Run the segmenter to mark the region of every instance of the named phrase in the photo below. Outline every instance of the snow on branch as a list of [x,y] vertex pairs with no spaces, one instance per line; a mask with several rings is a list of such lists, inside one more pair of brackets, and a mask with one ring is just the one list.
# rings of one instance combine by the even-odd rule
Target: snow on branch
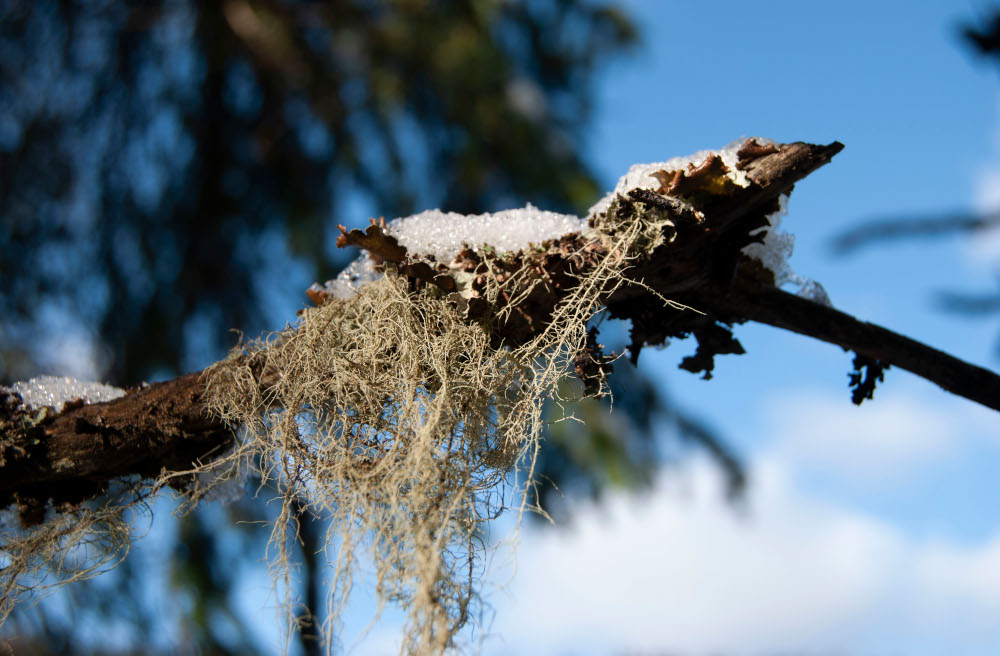
[[51,406],[56,412],[62,412],[67,403],[78,402],[82,404],[99,403],[113,400],[125,395],[125,390],[101,383],[81,381],[71,377],[39,376],[25,382],[16,382],[8,389],[20,397],[22,405],[28,410]]

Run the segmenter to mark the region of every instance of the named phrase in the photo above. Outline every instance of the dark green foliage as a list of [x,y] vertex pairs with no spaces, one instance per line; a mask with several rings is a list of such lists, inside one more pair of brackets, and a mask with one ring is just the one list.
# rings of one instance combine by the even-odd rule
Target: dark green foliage
[[629,22],[612,8],[570,0],[542,2],[301,2],[228,0],[164,5],[141,3],[1,3],[2,87],[0,223],[3,335],[0,380],[20,379],[56,364],[52,343],[67,338],[52,321],[99,340],[98,362],[112,382],[125,383],[203,366],[219,355],[228,328],[251,332],[280,327],[311,280],[330,278],[345,261],[332,252],[333,223],[363,223],[365,207],[391,217],[434,206],[467,213],[529,202],[549,208],[580,211],[596,198],[597,186],[579,155],[581,134],[589,115],[589,81],[594,67],[635,38]]
[[961,33],[964,40],[982,56],[996,58],[1000,53],[1000,11],[993,9],[984,19],[981,25],[977,26],[967,25],[962,28]]

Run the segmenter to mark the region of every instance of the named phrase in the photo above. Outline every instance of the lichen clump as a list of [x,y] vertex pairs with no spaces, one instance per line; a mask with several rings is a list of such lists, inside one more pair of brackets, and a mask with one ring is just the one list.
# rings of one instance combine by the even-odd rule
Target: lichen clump
[[[377,571],[377,593],[381,602],[397,602],[409,611],[403,647],[407,653],[436,653],[445,650],[471,615],[482,565],[484,523],[496,517],[509,503],[503,485],[519,475],[528,484],[542,426],[541,410],[587,345],[586,325],[602,296],[618,282],[629,250],[620,246],[580,275],[539,329],[521,345],[507,345],[497,330],[539,283],[536,275],[482,276],[481,298],[494,309],[506,298],[501,310],[471,319],[456,298],[433,285],[421,285],[388,267],[385,275],[361,288],[352,299],[331,299],[305,312],[295,328],[239,350],[208,372],[206,401],[215,414],[246,429],[247,443],[261,455],[263,480],[283,491],[285,510],[273,533],[274,563],[287,568],[285,522],[295,522],[290,503],[296,499],[315,514],[330,518],[327,540],[334,569],[329,622],[336,622],[360,558],[371,559]],[[523,486],[519,508],[533,504]],[[328,636],[338,627],[325,626]]]

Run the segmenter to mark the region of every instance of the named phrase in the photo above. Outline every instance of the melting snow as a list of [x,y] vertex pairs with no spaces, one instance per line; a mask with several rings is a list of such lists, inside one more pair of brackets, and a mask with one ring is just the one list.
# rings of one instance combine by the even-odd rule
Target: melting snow
[[788,262],[793,252],[795,238],[793,234],[780,229],[781,222],[787,211],[788,197],[785,193],[779,197],[780,210],[768,216],[770,226],[766,231],[763,243],[750,244],[743,249],[743,253],[758,260],[768,269],[774,273],[776,286],[781,287],[789,284],[798,286],[797,295],[812,301],[830,306],[831,304],[828,294],[820,283],[801,276],[794,272]]
[[382,274],[374,269],[374,262],[366,251],[341,271],[336,278],[328,281],[322,286],[315,282],[310,288],[316,291],[324,291],[336,298],[346,299],[350,298],[360,290],[366,284],[378,278]]

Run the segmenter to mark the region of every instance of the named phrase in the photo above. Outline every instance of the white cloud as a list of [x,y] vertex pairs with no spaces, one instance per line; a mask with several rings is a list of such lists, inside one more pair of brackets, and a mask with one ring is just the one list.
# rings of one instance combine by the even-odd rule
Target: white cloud
[[602,504],[580,504],[570,526],[560,529],[526,529],[518,552],[519,572],[507,591],[493,595],[498,613],[486,654],[605,654],[609,653],[732,654],[880,654],[993,653],[1000,645],[1000,527],[979,543],[917,537],[891,518],[873,516],[840,496],[820,497],[808,477],[817,471],[841,477],[849,490],[872,485],[890,487],[897,496],[923,493],[926,481],[976,458],[996,456],[997,418],[960,399],[934,394],[915,384],[884,390],[878,401],[856,408],[818,392],[775,393],[774,402],[762,405],[760,433],[773,438],[750,462],[751,488],[744,509],[727,508],[719,473],[702,460],[663,476],[653,492],[642,499],[615,494]]
[[[492,580],[506,585],[483,590],[490,606],[481,650],[486,656],[623,654],[650,655],[868,654],[979,654],[1000,652],[1000,525],[960,543],[935,532],[931,538],[894,517],[874,516],[838,496],[820,496],[805,474],[826,463],[847,475],[859,475],[851,459],[870,453],[870,460],[897,471],[894,493],[919,497],[929,479],[962,466],[971,454],[980,459],[997,457],[997,416],[961,400],[905,383],[884,391],[876,402],[854,409],[840,394],[830,400],[817,392],[775,393],[775,404],[760,404],[759,417],[747,417],[747,430],[774,437],[749,464],[751,487],[744,506],[726,506],[724,485],[716,467],[700,459],[666,472],[645,496],[611,495],[601,504],[579,503],[566,527],[524,526],[516,552],[517,572],[511,580],[503,561],[512,554],[501,548],[489,566]],[[373,600],[354,598],[343,641],[346,654],[397,653],[404,612],[392,607],[367,636],[360,635],[371,616]],[[480,632],[462,634],[460,653],[475,653]],[[962,504],[990,503],[988,490]],[[358,578],[356,595],[368,589]]]
[[791,483],[794,478],[779,458],[759,459],[753,467],[755,484],[745,514],[723,507],[719,476],[706,463],[694,463],[681,481],[664,478],[649,498],[637,500],[618,495],[602,505],[580,507],[571,528],[526,531],[518,553],[519,573],[506,594],[496,594],[497,618],[487,654],[721,653],[726,654],[793,653],[799,654],[940,653],[986,653],[1000,645],[1000,536],[984,545],[926,544],[910,540],[891,526],[844,507],[806,496]]
[[776,441],[776,447],[783,455],[805,469],[819,469],[854,483],[868,486],[895,483],[919,473],[922,468],[931,464],[939,464],[959,446],[951,422],[936,409],[911,396],[892,394],[881,395],[877,402],[867,402],[857,407],[849,406],[842,396],[835,398],[817,393],[799,393],[786,395],[770,405],[769,418],[771,428],[768,432]]
[[976,206],[982,211],[988,211],[1000,208],[1000,163],[996,162],[992,162],[984,167],[980,172],[976,181]]

